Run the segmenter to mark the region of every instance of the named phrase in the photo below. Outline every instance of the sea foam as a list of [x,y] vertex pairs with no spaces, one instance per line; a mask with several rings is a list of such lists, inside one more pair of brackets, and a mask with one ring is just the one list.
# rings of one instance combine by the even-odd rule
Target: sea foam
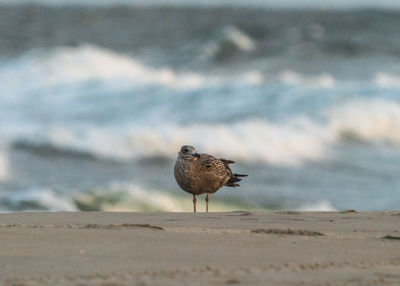
[[326,138],[320,127],[305,119],[299,119],[293,124],[279,125],[259,120],[250,120],[229,125],[223,124],[197,124],[187,125],[169,124],[153,126],[136,126],[126,127],[119,132],[105,128],[73,129],[68,129],[61,127],[54,127],[40,134],[41,142],[48,143],[61,149],[74,150],[82,152],[88,152],[100,157],[128,160],[137,158],[159,156],[174,158],[181,145],[192,144],[201,152],[211,153],[220,156],[226,156],[245,161],[261,162],[279,165],[298,165],[304,160],[312,160],[319,159],[324,155]]
[[287,70],[280,73],[279,76],[280,81],[285,84],[303,86],[309,88],[332,88],[335,86],[336,82],[335,78],[331,75],[327,73],[323,73],[319,75],[309,76],[303,75],[291,70]]
[[[25,211],[117,211],[164,211],[173,212],[192,211],[192,197],[182,191],[176,193],[172,193],[165,190],[144,187],[131,182],[114,182],[107,186],[97,187],[84,191],[76,192],[72,191],[62,194],[56,192],[50,188],[44,188],[38,187],[8,192],[4,192],[0,193],[0,212]],[[250,207],[240,203],[240,201],[234,202],[225,202],[219,199],[214,199],[212,205],[212,211],[230,211],[240,209],[246,209]],[[200,199],[198,203],[199,209],[203,207],[204,201]]]
[[74,211],[78,210],[74,204],[72,200],[65,196],[56,193],[52,190],[48,188],[41,188],[37,187],[37,188],[22,189],[20,190],[0,193],[0,212],[15,211]]
[[[173,212],[192,211],[192,196],[182,191],[178,191],[172,193],[165,190],[146,187],[130,182],[115,182],[106,187],[101,187],[92,189],[86,192],[74,196],[73,199],[79,210],[116,211],[162,211]],[[232,201],[228,201],[215,198],[212,201],[212,211],[231,211],[239,209],[248,209],[255,206],[243,204],[240,200]],[[205,209],[204,200],[198,199],[198,209]]]
[[399,88],[400,86],[400,75],[385,73],[381,72],[376,74],[374,80],[376,84],[384,88],[394,88],[392,87]]
[[238,28],[234,26],[227,26],[222,29],[213,41],[206,46],[206,57],[212,58],[216,60],[223,61],[229,59],[234,55],[238,53],[248,53],[253,51],[256,49],[256,45],[254,41],[244,32]]
[[74,86],[81,88],[80,84],[90,82],[100,81],[104,84],[110,84],[118,79],[119,88],[125,88],[134,85],[159,85],[174,88],[193,88],[203,84],[206,78],[196,73],[177,73],[168,67],[159,69],[150,67],[129,56],[120,54],[106,49],[90,45],[84,45],[77,47],[61,47],[53,49],[50,51],[39,51],[28,53],[21,57],[11,61],[2,66],[0,70],[0,79],[5,82],[8,86],[18,88],[23,84],[23,90],[28,88],[45,89],[63,86]]
[[400,146],[400,103],[386,100],[376,99],[372,99],[370,100],[354,100],[332,108],[328,111],[329,127],[339,139],[352,139],[373,143],[390,143]]
[[91,45],[83,45],[76,47],[60,47],[49,50],[37,50],[29,52],[17,58],[8,61],[0,65],[0,79],[5,96],[12,102],[23,101],[23,96],[32,96],[32,94],[47,94],[50,98],[55,96],[66,99],[80,96],[87,90],[115,93],[130,90],[135,87],[150,86],[172,89],[196,89],[224,85],[228,83],[257,85],[263,82],[263,75],[256,70],[250,70],[227,76],[207,75],[201,73],[188,71],[176,71],[172,68],[167,66],[158,68],[150,66],[131,56],[103,48]]
[[[330,146],[345,140],[356,140],[380,144],[385,143],[400,145],[400,104],[394,101],[353,96],[336,104],[324,94],[326,88],[335,88],[339,85],[330,74],[305,75],[289,70],[277,75],[282,83],[308,88],[321,88],[319,102],[326,102],[318,106],[317,117],[308,114],[313,102],[307,102],[302,97],[303,93],[275,95],[273,81],[255,69],[237,74],[227,74],[218,77],[191,72],[178,72],[168,68],[156,68],[148,66],[127,55],[122,55],[110,50],[88,45],[67,48],[62,47],[46,51],[31,52],[2,64],[0,68],[0,78],[3,90],[1,119],[6,123],[0,129],[0,135],[6,134],[10,141],[24,141],[50,145],[61,149],[81,151],[100,157],[128,160],[144,157],[160,156],[174,158],[179,147],[184,144],[193,144],[200,151],[245,161],[279,165],[298,166],[310,160],[322,160],[330,155]],[[270,119],[269,114],[257,113],[257,117],[243,111],[246,104],[249,109],[270,104],[279,111],[293,108],[292,104],[294,96],[301,106],[296,108],[296,112],[278,120]],[[7,177],[7,164],[3,154],[2,177]],[[132,86],[146,86],[150,89],[136,90]],[[192,112],[201,114],[193,121]],[[123,109],[126,101],[132,109]],[[216,116],[204,119],[203,114]],[[228,105],[222,112],[219,106]],[[114,110],[108,107],[113,102]]]
[[302,211],[339,211],[335,208],[334,208],[330,202],[325,200],[323,200],[313,203],[306,203],[297,208],[297,210]]
[[0,182],[2,182],[6,181],[9,177],[9,161],[8,156],[6,152],[3,152],[0,148]]
[[[330,146],[347,140],[380,144],[388,143],[400,146],[400,104],[389,101],[379,100],[359,100],[347,102],[332,108],[325,110],[325,121],[317,122],[305,117],[296,117],[286,122],[275,123],[259,119],[250,119],[230,124],[188,124],[168,123],[151,125],[121,125],[118,129],[103,127],[88,127],[76,126],[68,128],[64,126],[53,126],[27,137],[36,138],[35,144],[49,144],[61,150],[72,150],[92,154],[98,157],[128,160],[149,157],[165,157],[173,159],[181,145],[188,144],[194,145],[201,152],[209,153],[222,157],[229,157],[246,162],[252,162],[265,163],[273,165],[283,165],[298,166],[307,161],[314,160],[321,160],[330,156]],[[29,141],[33,139],[24,138]]]

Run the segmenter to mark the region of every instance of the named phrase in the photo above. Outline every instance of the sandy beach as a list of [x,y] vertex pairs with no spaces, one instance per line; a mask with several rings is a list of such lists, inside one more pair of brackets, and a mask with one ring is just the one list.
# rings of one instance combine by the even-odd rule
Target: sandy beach
[[0,285],[99,285],[106,286],[129,285],[227,285],[231,284],[250,285],[400,285],[400,212],[394,212],[253,212],[237,212],[225,213],[106,213],[102,212],[18,213],[0,215]]

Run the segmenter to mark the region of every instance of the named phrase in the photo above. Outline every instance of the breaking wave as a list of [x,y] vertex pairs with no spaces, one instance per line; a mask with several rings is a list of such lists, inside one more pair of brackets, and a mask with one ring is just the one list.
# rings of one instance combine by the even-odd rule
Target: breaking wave
[[7,154],[0,149],[0,182],[3,182],[7,180],[9,176],[9,162]]
[[231,124],[198,124],[182,125],[173,123],[153,126],[133,125],[124,127],[117,131],[112,129],[91,127],[86,129],[82,127],[71,128],[61,127],[53,127],[28,136],[14,143],[16,147],[28,148],[35,152],[67,152],[76,156],[108,158],[120,160],[128,160],[146,157],[159,157],[174,158],[181,145],[188,144],[196,146],[199,151],[214,154],[221,157],[232,157],[242,161],[295,166],[309,160],[320,160],[329,156],[330,145],[344,141],[363,142],[374,144],[392,144],[400,147],[400,103],[381,100],[348,101],[325,111],[325,122],[318,123],[306,117],[297,117],[285,123],[275,123],[259,119],[252,119]]
[[330,110],[329,115],[330,120],[329,127],[341,139],[347,139],[372,143],[388,143],[400,146],[400,103],[384,100],[374,99],[372,100],[365,101],[359,100],[349,102],[339,107],[335,107]]
[[[162,211],[175,212],[192,211],[192,199],[190,195],[184,196],[177,195],[164,191],[145,188],[131,183],[114,183],[107,187],[101,187],[84,191],[67,193],[68,195],[58,193],[48,188],[34,188],[17,191],[7,192],[0,193],[0,212],[25,211],[130,211]],[[212,211],[229,211],[249,209],[250,205],[245,205],[238,200],[236,201],[225,202],[215,198],[212,205]],[[203,200],[198,200],[198,206],[199,210],[205,208]]]
[[375,77],[375,83],[380,86],[384,88],[393,88],[391,87],[399,88],[400,86],[400,75],[397,75],[385,73],[379,72],[381,73],[377,73]]
[[[29,52],[20,57],[5,62],[0,65],[0,79],[5,98],[12,102],[19,101],[23,102],[28,95],[30,99],[33,94],[47,95],[52,98],[57,97],[60,101],[78,97],[88,93],[114,94],[129,91],[136,87],[146,87],[153,86],[170,89],[199,90],[206,92],[208,88],[216,87],[223,88],[229,86],[243,86],[250,87],[254,85],[267,84],[271,85],[278,81],[284,84],[316,89],[332,89],[338,86],[338,80],[329,73],[323,73],[312,75],[307,75],[288,69],[275,74],[264,74],[256,68],[224,75],[206,74],[190,71],[177,71],[168,66],[159,68],[149,66],[128,55],[91,45],[82,45],[77,47],[60,47],[47,50],[38,50]],[[226,41],[231,42],[230,46],[235,46],[237,50],[244,52],[250,52],[257,48],[249,37],[235,27],[226,27],[224,31],[222,38],[209,46],[208,51],[212,57],[225,57],[223,49],[227,48],[221,48]],[[398,76],[384,73],[380,73],[375,76],[374,83],[380,87],[399,87],[400,80]]]
[[[32,51],[20,57],[1,64],[0,69],[0,79],[4,93],[11,100],[17,100],[15,96],[32,96],[32,94],[46,94],[66,99],[81,96],[83,92],[92,91],[110,92],[114,93],[130,90],[134,87],[147,86],[157,86],[172,89],[199,89],[219,86],[236,85],[259,85],[266,82],[273,82],[277,79],[275,75],[265,76],[259,71],[255,69],[223,76],[219,75],[207,75],[196,72],[185,71],[179,72],[169,67],[156,68],[146,65],[130,56],[92,45],[82,45],[77,47],[60,47],[49,50],[40,50]],[[304,75],[291,70],[287,70],[278,74],[278,80],[284,84],[300,86],[307,88],[333,88],[336,84],[336,79],[329,74],[325,73],[317,75]],[[220,41],[225,42],[232,42],[236,49],[246,52],[252,51],[255,47],[251,40],[234,27],[228,27],[226,34]],[[208,47],[211,56],[224,57],[223,53],[230,53],[220,48],[225,45],[219,42]],[[376,82],[381,84],[382,79]]]
[[206,80],[210,80],[203,76],[195,73],[177,73],[169,68],[164,68],[156,69],[145,65],[131,57],[98,47],[89,45],[84,45],[77,47],[61,47],[48,51],[41,50],[31,52],[15,60],[13,60],[3,65],[0,71],[0,78],[14,87],[19,88],[24,85],[23,91],[27,89],[34,89],[43,90],[66,86],[74,86],[79,89],[82,88],[81,84],[88,83],[101,83],[102,87],[110,85],[116,88],[115,81],[117,81],[120,89],[124,89],[133,85],[159,85],[174,88],[193,88],[203,85]]
[[52,190],[47,188],[32,188],[15,191],[5,192],[0,192],[0,212],[19,211],[74,211],[78,210],[74,204],[68,197],[57,194]]
[[255,42],[247,35],[241,30],[234,26],[229,26],[222,29],[216,39],[206,47],[206,56],[212,58],[218,61],[225,61],[230,59],[240,53],[247,53],[251,52],[255,50],[256,46]]
[[90,153],[100,157],[126,160],[144,157],[163,157],[174,158],[181,145],[190,144],[196,146],[198,150],[215,154],[219,156],[231,156],[244,161],[265,162],[278,165],[282,164],[297,165],[303,160],[321,159],[325,150],[324,141],[326,141],[323,130],[318,126],[307,120],[299,120],[298,122],[282,126],[259,120],[251,120],[230,125],[218,125],[194,124],[190,126],[170,125],[151,127],[136,127],[126,128],[123,133],[116,134],[110,130],[101,129],[75,130],[56,128],[48,130],[45,138],[41,134],[42,142],[28,142],[23,145],[26,149],[31,144],[31,150],[40,150],[39,145],[49,143],[60,150],[75,150],[81,153]]
[[[107,189],[101,188],[94,189],[73,198],[79,210],[92,210],[115,211],[162,211],[175,212],[192,211],[192,196],[174,194],[165,191],[145,188],[131,183],[112,183]],[[213,204],[212,211],[231,211],[239,209],[247,209],[250,207],[245,205],[238,200],[233,202],[224,202],[214,199]],[[204,202],[199,199],[199,210],[203,207]]]
[[313,203],[306,203],[297,208],[298,211],[337,211],[339,210],[334,207],[332,205],[329,201],[324,200]]
[[[95,46],[89,45],[82,45],[77,47],[59,47],[48,50],[42,49],[29,52],[17,58],[6,61],[0,65],[0,79],[4,96],[2,100],[6,104],[23,106],[27,102],[36,96],[45,99],[47,104],[55,104],[55,106],[70,104],[75,100],[84,100],[85,95],[96,95],[104,100],[123,93],[137,94],[138,92],[153,95],[154,91],[142,91],[141,89],[155,88],[166,92],[198,90],[216,87],[221,87],[231,84],[236,86],[247,85],[258,85],[264,82],[264,76],[256,70],[251,70],[227,76],[209,75],[188,71],[177,71],[167,66],[158,68],[147,65],[131,56]],[[71,110],[78,109],[74,106],[70,106]],[[162,98],[159,99],[162,104]]]
[[[160,157],[174,158],[180,146],[184,144],[192,144],[201,152],[236,158],[243,161],[281,165],[298,166],[309,160],[322,160],[330,155],[330,146],[343,141],[362,142],[377,144],[387,143],[400,146],[400,102],[351,96],[337,104],[331,100],[331,89],[336,89],[339,85],[336,79],[329,74],[306,75],[287,70],[271,79],[256,70],[221,76],[214,76],[191,72],[177,72],[170,68],[152,68],[127,55],[89,45],[71,48],[56,48],[49,51],[33,51],[19,58],[7,61],[0,66],[0,77],[4,94],[2,98],[0,119],[8,124],[0,125],[0,135],[4,135],[17,148],[29,149],[33,152],[62,153],[75,156],[109,158],[119,160],[129,160],[144,157]],[[255,49],[250,38],[234,27],[230,27],[223,38],[233,40],[244,51]],[[397,77],[386,74],[378,74],[375,81],[378,86],[397,86]],[[7,178],[7,158],[4,154],[0,156],[0,180]],[[277,79],[287,85],[296,85],[296,89],[284,87],[282,93],[275,93],[276,85],[270,83]],[[317,89],[310,92],[297,92],[297,86]],[[275,118],[269,115],[268,111],[285,114],[284,118]],[[321,93],[317,100],[306,98],[309,93]],[[231,104],[220,113],[219,104]],[[131,86],[147,86],[142,90],[136,90]],[[286,111],[296,109],[295,115]],[[257,107],[262,105],[266,107],[265,111]],[[247,114],[244,105],[250,110]]]
[[335,86],[336,82],[335,78],[329,74],[325,73],[315,76],[305,76],[290,70],[286,70],[288,71],[281,72],[279,76],[280,82],[291,85],[297,85],[304,86],[310,88],[332,88]]
[[[191,196],[180,191],[175,194],[168,191],[143,187],[130,182],[115,182],[107,186],[95,188],[87,190],[77,190],[69,192],[65,194],[57,192],[49,188],[40,188],[40,187],[4,192],[0,192],[0,212],[31,211],[93,211],[126,212],[137,211],[135,212],[150,211],[175,212],[191,212],[193,208]],[[263,207],[262,201],[255,202],[245,202],[239,198],[212,196],[211,212],[221,212],[243,210],[256,210],[269,209],[268,203],[264,202],[266,206]],[[305,203],[294,209],[301,211],[339,211],[328,201],[323,200],[311,203]],[[205,201],[199,197],[197,204],[198,210],[201,211],[205,209]],[[285,205],[280,208],[285,210]]]

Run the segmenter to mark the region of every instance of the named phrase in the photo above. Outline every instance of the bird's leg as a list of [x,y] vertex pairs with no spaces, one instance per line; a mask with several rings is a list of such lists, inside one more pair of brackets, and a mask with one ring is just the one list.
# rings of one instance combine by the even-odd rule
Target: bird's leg
[[206,196],[206,200],[205,198],[206,202],[206,212],[208,212],[208,205],[209,199],[209,195],[207,192]]
[[196,211],[196,203],[197,199],[196,201],[196,196],[197,195],[193,194],[193,198],[194,210],[194,214]]

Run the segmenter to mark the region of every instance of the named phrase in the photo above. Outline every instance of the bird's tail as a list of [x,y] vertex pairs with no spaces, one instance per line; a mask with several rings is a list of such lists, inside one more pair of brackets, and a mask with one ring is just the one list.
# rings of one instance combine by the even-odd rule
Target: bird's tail
[[226,182],[225,186],[232,187],[236,187],[241,185],[237,184],[238,181],[239,183],[242,179],[239,177],[245,177],[249,175],[243,174],[238,174],[234,173],[232,177]]

